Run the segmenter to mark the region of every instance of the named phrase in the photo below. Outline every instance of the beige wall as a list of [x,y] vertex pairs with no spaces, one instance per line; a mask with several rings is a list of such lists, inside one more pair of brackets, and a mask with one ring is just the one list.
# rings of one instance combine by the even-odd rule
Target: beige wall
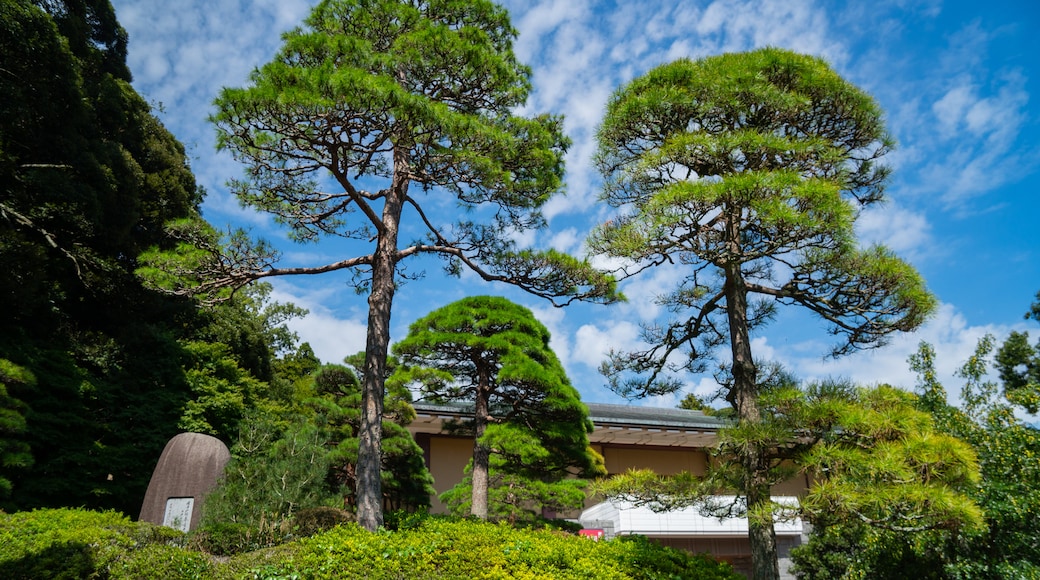
[[[593,448],[603,455],[608,473],[612,475],[623,473],[630,469],[650,469],[659,474],[668,475],[686,471],[699,475],[704,474],[708,458],[705,450],[688,447],[656,447],[637,445],[593,444]],[[450,489],[463,479],[465,470],[472,456],[473,440],[468,438],[439,435],[420,434],[415,438],[426,453],[427,464],[434,479],[434,486],[438,495]],[[773,495],[802,496],[806,490],[806,483],[802,476],[773,487]],[[431,497],[431,509],[432,513],[446,513],[446,506],[436,497]],[[589,505],[596,503],[600,499],[589,497]]]
[[[452,488],[463,479],[466,467],[472,457],[473,449],[473,440],[469,438],[438,436],[433,436],[420,443],[427,455],[427,465],[434,479],[434,486],[438,495]],[[446,506],[436,497],[431,497],[431,513],[446,513]]]
[[684,471],[691,472],[699,475],[705,472],[707,457],[706,453],[700,449],[677,447],[671,448],[640,446],[593,445],[603,455],[608,473],[612,475],[623,473],[631,469],[649,469],[659,474],[669,475]]

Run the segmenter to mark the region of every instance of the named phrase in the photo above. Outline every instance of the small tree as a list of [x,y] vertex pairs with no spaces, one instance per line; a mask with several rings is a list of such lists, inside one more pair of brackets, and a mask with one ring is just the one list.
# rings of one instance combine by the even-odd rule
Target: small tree
[[[582,262],[553,251],[537,252],[515,248],[513,234],[545,226],[539,208],[560,188],[566,142],[559,118],[548,115],[526,117],[516,114],[530,93],[529,69],[517,62],[511,45],[516,34],[504,9],[486,0],[325,0],[316,6],[303,26],[284,35],[284,47],[272,61],[254,72],[249,87],[223,90],[215,103],[219,145],[247,166],[247,177],[231,185],[242,203],[274,215],[296,241],[314,241],[329,235],[354,241],[343,259],[325,264],[294,268],[275,268],[276,256],[264,246],[249,246],[240,234],[222,245],[197,234],[193,239],[210,249],[210,258],[185,250],[191,272],[206,274],[201,282],[175,286],[175,292],[199,294],[269,276],[318,274],[339,270],[353,270],[359,290],[369,292],[358,472],[359,523],[371,531],[381,526],[380,458],[383,386],[394,292],[405,276],[401,262],[418,254],[442,257],[452,275],[466,268],[488,281],[504,281],[539,296],[562,301],[615,299],[613,281]],[[432,219],[431,210],[454,202],[459,206],[455,223]],[[409,241],[398,239],[403,225],[419,233]],[[173,260],[152,256],[167,269],[181,269]]]
[[[345,503],[356,504],[359,445],[358,437],[361,421],[361,384],[353,370],[342,365],[323,365],[313,377],[315,396],[306,401],[329,431],[329,445],[330,481],[345,494]],[[423,453],[405,427],[415,418],[409,391],[402,386],[388,383],[382,427],[382,476],[383,508],[393,510],[429,507],[431,495],[435,492],[432,478],[425,465]],[[363,362],[362,353],[346,359]]]
[[270,414],[254,412],[241,422],[239,437],[231,449],[232,457],[217,488],[205,498],[203,509],[203,525],[226,523],[243,524],[268,535],[302,509],[335,504],[337,499],[326,481],[329,465],[325,444],[328,435],[305,417],[277,418]]
[[[426,398],[436,401],[461,401],[473,404],[473,420],[469,430],[475,440],[469,480],[459,485],[471,485],[470,513],[485,520],[488,516],[493,476],[504,487],[530,480],[529,491],[542,489],[536,496],[550,502],[554,492],[559,499],[574,484],[561,481],[575,474],[604,474],[602,458],[589,447],[588,434],[593,428],[586,409],[549,345],[550,333],[528,310],[502,297],[479,296],[464,299],[434,311],[412,324],[407,337],[393,347],[402,364],[392,381],[419,384]],[[518,494],[500,496],[513,505],[519,504]]]
[[915,329],[933,311],[935,302],[916,271],[883,247],[859,248],[853,226],[860,211],[881,201],[888,169],[876,163],[892,146],[876,102],[840,77],[821,60],[774,48],[664,64],[615,92],[598,135],[597,164],[605,179],[602,199],[622,212],[596,229],[589,240],[592,250],[626,262],[625,275],[656,267],[682,268],[681,283],[657,299],[675,318],[643,328],[647,350],[612,353],[603,370],[615,390],[628,397],[673,392],[683,385],[674,372],[704,373],[720,345],[728,345],[727,369],[722,378],[724,395],[749,438],[741,443],[739,460],[744,476],[738,491],[747,501],[754,577],[768,580],[779,575],[768,482],[768,445],[755,440],[755,426],[762,422],[757,364],[750,340],[752,330],[771,320],[779,304],[801,306],[826,321],[840,341],[830,353],[835,356],[884,344],[890,333]]

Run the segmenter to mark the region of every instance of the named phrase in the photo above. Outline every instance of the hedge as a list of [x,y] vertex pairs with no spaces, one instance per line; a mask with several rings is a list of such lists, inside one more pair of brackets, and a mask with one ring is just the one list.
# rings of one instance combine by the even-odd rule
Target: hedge
[[0,514],[0,578],[197,579],[317,580],[326,579],[406,580],[411,579],[539,579],[670,580],[674,579],[741,580],[726,564],[657,545],[639,536],[598,542],[556,530],[520,530],[504,524],[431,517],[410,522],[397,531],[367,532],[352,522],[271,548],[221,558],[192,547],[201,545],[179,532],[144,523],[136,523],[118,513],[63,509]]

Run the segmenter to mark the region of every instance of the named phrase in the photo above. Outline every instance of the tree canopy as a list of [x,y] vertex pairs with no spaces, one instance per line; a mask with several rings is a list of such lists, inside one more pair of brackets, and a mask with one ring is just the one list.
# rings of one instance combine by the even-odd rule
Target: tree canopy
[[[587,436],[593,429],[588,412],[549,345],[550,333],[527,309],[501,297],[479,296],[466,298],[435,310],[411,325],[407,336],[393,347],[402,364],[390,381],[418,385],[426,400],[462,402],[473,405],[473,419],[466,431],[475,439],[469,477],[459,488],[469,488],[469,499],[458,491],[448,495],[469,508],[472,515],[486,520],[491,513],[516,517],[528,499],[550,508],[579,507],[585,495],[579,492],[575,503],[573,490],[576,481],[563,481],[571,475],[603,475],[603,458],[590,448]],[[514,488],[512,496],[500,490]],[[496,505],[489,505],[489,498],[497,499]]]
[[117,508],[136,514],[150,473],[149,468],[175,430],[182,406],[191,396],[180,363],[182,352],[177,341],[198,326],[193,307],[184,300],[172,300],[144,288],[134,275],[140,250],[166,241],[165,221],[194,214],[201,199],[182,147],[152,114],[146,102],[132,89],[126,63],[126,36],[107,0],[32,1],[11,0],[0,3],[0,267],[0,298],[5,306],[0,314],[0,357],[15,366],[5,367],[5,388],[25,422],[13,430],[4,428],[0,447],[22,449],[33,461],[13,461],[2,468],[13,486],[4,509],[67,505]]
[[[750,428],[761,421],[757,362],[751,349],[750,333],[772,319],[780,305],[799,306],[823,319],[839,339],[830,353],[835,356],[882,345],[893,332],[916,329],[936,306],[918,273],[884,246],[859,247],[853,228],[861,210],[882,201],[888,169],[878,162],[893,146],[875,100],[836,74],[822,59],[771,48],[693,60],[682,59],[658,67],[617,90],[610,100],[598,136],[597,164],[604,177],[602,200],[620,212],[595,230],[589,240],[592,251],[623,261],[622,273],[628,275],[659,267],[679,269],[680,283],[656,299],[673,317],[644,325],[645,350],[612,353],[602,369],[616,391],[627,396],[667,393],[682,388],[682,373],[704,373],[722,345],[728,346],[724,373],[719,374],[726,400],[733,406],[738,421]],[[766,447],[751,443],[740,457],[746,477],[740,490],[751,507],[768,504]],[[750,524],[755,577],[778,577],[771,518]]]
[[[1013,332],[993,354],[996,342],[991,335],[980,339],[974,352],[957,372],[964,381],[958,407],[951,403],[945,386],[937,378],[935,349],[925,342],[910,359],[910,368],[918,374],[919,407],[933,416],[937,428],[969,444],[978,456],[981,479],[967,490],[970,498],[981,508],[985,526],[969,529],[940,529],[913,537],[897,531],[865,527],[851,520],[817,528],[806,546],[800,548],[793,554],[801,575],[810,579],[858,575],[869,577],[911,576],[930,579],[981,578],[1003,579],[1040,577],[1040,528],[1034,515],[1040,510],[1040,469],[1035,458],[1040,454],[1040,432],[1023,414],[1033,414],[1029,389],[1019,380],[1035,363],[1036,350],[1028,346],[1028,334]],[[991,364],[1001,379],[999,383],[988,377]]]
[[[247,87],[224,89],[216,100],[218,143],[246,167],[246,176],[231,185],[244,204],[274,215],[296,241],[311,241],[330,236],[352,241],[348,255],[327,264],[281,268],[267,246],[223,245],[242,252],[217,253],[194,264],[209,275],[202,281],[176,291],[200,294],[267,276],[316,274],[345,269],[352,271],[359,289],[368,292],[369,311],[359,465],[359,523],[373,531],[380,525],[379,458],[383,384],[395,286],[412,275],[403,269],[403,260],[420,254],[443,258],[448,272],[456,275],[465,267],[487,280],[508,282],[536,295],[560,301],[616,299],[613,281],[585,263],[552,250],[542,251],[517,248],[515,233],[546,225],[538,209],[560,189],[567,140],[555,115],[517,115],[530,90],[529,69],[518,62],[511,47],[516,34],[504,9],[486,0],[325,0],[317,5],[302,26],[285,34],[278,56],[254,72]],[[459,219],[450,223],[434,219],[433,209],[455,203]],[[414,237],[402,240],[402,225]]]

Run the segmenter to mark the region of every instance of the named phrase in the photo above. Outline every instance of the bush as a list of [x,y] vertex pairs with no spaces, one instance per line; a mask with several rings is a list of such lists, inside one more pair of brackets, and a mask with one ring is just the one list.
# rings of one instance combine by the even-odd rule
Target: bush
[[725,564],[657,545],[643,538],[598,542],[557,531],[545,530],[519,530],[503,524],[493,524],[469,520],[456,521],[433,517],[424,520],[415,527],[393,532],[368,533],[353,523],[294,543],[290,556],[279,563],[268,559],[261,565],[254,554],[233,562],[238,570],[247,571],[247,576],[271,578],[298,577],[304,578],[437,579],[624,579],[649,580],[682,578],[716,580],[741,579]]
[[[120,568],[119,562],[132,556],[136,559],[135,567],[142,570],[149,565],[147,554],[134,554],[149,546],[166,546],[175,551],[184,551],[174,546],[183,540],[182,532],[147,523],[131,522],[125,515],[114,512],[97,512],[69,509],[48,509],[0,515],[0,579],[75,579],[107,576],[107,571]],[[152,577],[176,578],[176,575],[160,574]],[[149,577],[144,574],[130,577]],[[112,578],[121,577],[113,572]]]
[[204,551],[217,556],[227,556],[246,552],[270,545],[269,543],[261,541],[262,532],[242,523],[215,523],[205,525],[192,532],[189,544],[191,548]]
[[654,544],[642,537],[597,542],[553,529],[521,530],[507,525],[432,516],[411,518],[397,532],[368,533],[354,523],[339,523],[339,516],[325,511],[308,516],[315,528],[336,522],[331,530],[275,547],[234,555],[222,563],[201,551],[183,545],[202,547],[202,536],[210,543],[206,551],[233,554],[247,548],[249,531],[241,526],[212,526],[188,542],[181,532],[144,523],[136,523],[117,513],[62,509],[0,515],[0,578],[7,580],[105,578],[113,580],[147,578],[216,580],[249,578],[267,580],[364,578],[368,580],[397,579],[546,579],[665,580],[679,579],[740,580],[727,565]]
[[343,509],[331,507],[317,507],[300,510],[292,519],[291,526],[293,535],[297,537],[308,537],[320,532],[328,531],[339,525],[354,522],[356,518],[353,513]]

